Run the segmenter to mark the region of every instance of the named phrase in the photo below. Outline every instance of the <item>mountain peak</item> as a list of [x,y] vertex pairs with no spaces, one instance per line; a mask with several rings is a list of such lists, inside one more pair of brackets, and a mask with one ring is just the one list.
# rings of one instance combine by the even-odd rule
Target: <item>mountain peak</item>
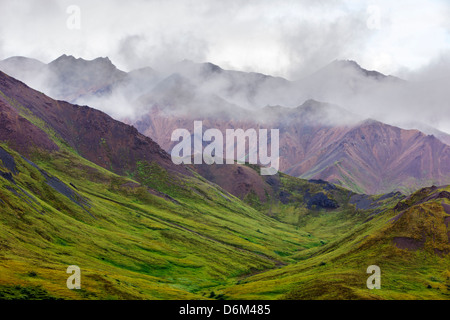
[[315,113],[320,112],[329,112],[332,110],[338,110],[343,111],[345,110],[340,107],[326,102],[319,101],[314,99],[308,99],[301,105],[296,108],[297,110],[305,112],[311,112]]
[[21,62],[34,62],[38,63],[43,64],[42,62],[38,60],[33,58],[29,58],[24,56],[11,56],[13,57],[9,57],[1,61],[2,62],[10,62],[14,61]]
[[108,57],[99,57],[92,60],[86,60],[80,57],[81,58],[75,58],[74,56],[70,55],[63,54],[61,56],[49,63],[49,65],[69,65],[73,64],[90,65],[103,65],[111,67],[116,68],[115,66]]
[[199,72],[203,73],[214,72],[218,72],[223,71],[223,69],[217,65],[213,64],[214,63],[208,62],[198,63],[191,60],[185,59],[176,64],[176,69],[187,72]]
[[337,59],[333,61],[328,65],[343,66],[347,66],[359,68],[359,69],[363,69],[356,61],[348,59],[344,60]]
[[51,62],[62,61],[68,61],[66,60],[72,61],[77,60],[79,60],[72,55],[68,55],[64,54],[60,56]]
[[382,80],[388,78],[394,78],[396,77],[388,76],[378,71],[372,70],[368,70],[364,68],[354,60],[334,60],[329,64],[321,70],[327,70],[332,72],[335,71],[348,70],[352,70],[365,76],[371,78],[378,80]]
[[108,58],[110,57],[104,56],[106,57],[99,57],[93,60],[90,61],[95,62],[100,62],[109,64],[113,65],[112,61]]
[[311,107],[309,108],[321,107],[325,105],[326,105],[326,103],[318,101],[314,99],[308,99],[300,106],[297,108],[306,108]]
[[84,95],[93,93],[103,89],[108,85],[124,78],[126,73],[118,69],[111,61],[108,57],[102,57],[91,60],[86,60],[82,58],[78,58],[64,54],[48,64],[48,69],[53,76],[49,79],[50,83],[48,86],[50,89],[49,95],[58,99],[74,102],[80,97]]
[[387,125],[379,121],[372,118],[368,118],[368,119],[363,120],[361,124],[364,125],[368,125],[366,126],[373,125]]

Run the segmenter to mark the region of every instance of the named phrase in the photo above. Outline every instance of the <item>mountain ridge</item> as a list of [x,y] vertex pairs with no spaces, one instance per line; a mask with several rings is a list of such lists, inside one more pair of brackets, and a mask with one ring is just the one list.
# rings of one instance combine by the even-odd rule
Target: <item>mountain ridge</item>
[[[324,299],[402,299],[406,298],[445,299],[448,295],[449,236],[448,221],[450,209],[448,187],[422,189],[408,197],[396,192],[375,196],[359,194],[322,180],[303,180],[281,173],[268,177],[259,175],[258,166],[246,165],[206,167],[210,172],[196,172],[194,167],[172,166],[167,153],[149,138],[98,110],[52,99],[0,71],[0,123],[4,120],[6,130],[0,132],[0,299],[240,299]],[[378,264],[383,271],[383,290],[368,291],[365,286],[367,278],[365,266]],[[82,271],[82,290],[67,290],[68,265],[78,265]],[[332,128],[320,139],[348,133]],[[314,127],[301,127],[304,133],[314,137]],[[27,155],[20,152],[23,146],[33,147]],[[377,122],[370,121],[367,126],[376,126]],[[437,141],[429,136],[431,146]]]
[[[38,118],[45,122],[45,126],[49,125],[54,132],[70,145],[69,146],[88,159],[101,166],[122,174],[129,170],[134,170],[138,160],[156,160],[158,164],[171,171],[188,173],[183,166],[175,166],[172,162],[169,155],[164,151],[151,139],[138,133],[137,129],[113,119],[101,111],[84,106],[76,106],[64,101],[55,101],[41,93],[34,91],[22,83],[0,72],[0,91],[4,97],[8,96],[12,108]],[[94,146],[103,145],[100,151]]]
[[[265,75],[228,71],[210,63],[179,62],[184,67],[174,67],[167,77],[151,69],[144,69],[139,73],[119,73],[118,78],[108,76],[103,80],[89,80],[80,86],[77,81],[83,81],[81,76],[74,83],[61,82],[67,92],[65,96],[69,101],[74,99],[85,104],[98,103],[117,119],[133,125],[143,134],[152,138],[169,153],[173,144],[169,139],[173,130],[180,127],[192,128],[192,119],[203,120],[208,128],[216,127],[223,131],[226,127],[259,128],[265,126],[277,127],[283,132],[280,146],[282,151],[281,170],[306,178],[328,179],[359,192],[368,193],[382,193],[399,189],[406,192],[435,183],[446,184],[448,178],[443,175],[448,157],[444,155],[442,162],[436,161],[425,155],[425,143],[422,148],[409,145],[417,153],[413,160],[406,160],[407,164],[413,161],[424,163],[402,167],[413,177],[402,182],[379,180],[385,174],[376,163],[376,151],[371,160],[361,153],[370,150],[359,141],[353,137],[352,143],[360,145],[355,149],[339,149],[340,159],[329,153],[338,147],[345,134],[352,126],[357,127],[364,118],[335,104],[327,104],[314,97],[323,95],[318,90],[326,93],[328,89],[342,97],[360,91],[373,92],[393,79],[378,72],[366,70],[354,61],[342,61],[336,60],[311,77],[299,81],[306,84],[302,92],[307,93],[311,89],[304,100],[297,95],[297,84]],[[267,108],[273,99],[280,96],[299,101],[293,108]],[[108,58],[99,58],[91,61],[103,62],[114,73],[116,69]],[[343,70],[332,77],[320,75],[329,68]],[[429,153],[437,155],[442,146],[430,140],[432,146]],[[405,177],[404,172],[392,170],[392,177]],[[58,60],[85,61],[73,57],[61,56]],[[362,172],[369,166],[369,180],[364,181]],[[335,166],[331,159],[344,163],[344,167]],[[386,141],[396,139],[397,133],[392,132],[393,137],[385,137]],[[350,153],[357,154],[358,161],[351,159]],[[419,174],[421,168],[427,167],[427,173]],[[246,108],[251,105],[260,105],[259,109]],[[439,139],[445,142],[445,135],[438,135]],[[353,177],[352,170],[356,170],[358,177]],[[414,160],[416,156],[425,157],[421,160]],[[125,112],[116,114],[116,108]],[[396,86],[403,81],[394,80]],[[333,148],[330,141],[338,143]],[[288,86],[280,85],[279,80]]]

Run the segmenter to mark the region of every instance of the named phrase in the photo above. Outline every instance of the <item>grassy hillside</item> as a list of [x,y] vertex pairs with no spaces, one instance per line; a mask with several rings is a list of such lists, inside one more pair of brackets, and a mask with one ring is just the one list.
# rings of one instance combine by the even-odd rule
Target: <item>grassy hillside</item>
[[[283,174],[261,177],[258,167],[246,165],[199,168],[173,165],[168,154],[149,138],[138,133],[136,129],[116,121],[99,111],[53,100],[0,73],[0,265],[0,299],[324,299],[364,299],[431,298],[448,299],[450,255],[449,234],[450,196],[449,189],[434,187],[423,189],[407,197],[397,193],[374,196],[358,194],[321,180],[303,180]],[[369,291],[366,287],[366,268],[374,263],[382,269],[382,290]],[[69,290],[66,286],[68,265],[81,267],[81,290]]]
[[[246,205],[227,193],[198,178],[186,177],[175,182],[163,174],[146,173],[149,178],[148,184],[166,192],[157,191],[128,178],[117,176],[67,151],[35,155],[32,163],[2,144],[3,161],[0,166],[3,176],[0,180],[1,218],[0,247],[0,275],[1,292],[11,292],[11,286],[40,287],[52,296],[67,298],[186,298],[203,297],[196,293],[207,288],[226,283],[232,278],[258,270],[262,270],[289,262],[288,257],[311,240],[307,233],[287,224],[280,223]],[[79,265],[83,273],[83,291],[69,291],[65,286],[67,265]],[[158,167],[154,165],[141,170]]]
[[[450,203],[442,189],[426,189],[405,199],[400,194],[372,197],[356,194],[321,181],[306,181],[284,175],[279,176],[279,184],[268,202],[249,205],[198,175],[176,179],[154,163],[138,163],[137,170],[126,177],[121,177],[89,162],[68,150],[33,153],[33,163],[2,143],[0,151],[0,183],[1,223],[0,242],[0,298],[127,299],[349,299],[448,298],[449,279],[448,210]],[[367,290],[366,285],[366,268],[373,264],[380,265],[382,272],[382,290]],[[82,290],[67,290],[66,285],[66,267],[77,264],[82,270]],[[331,201],[332,208],[324,208],[310,200],[321,192]]]
[[[402,201],[394,208],[375,215],[367,222],[356,226],[352,231],[345,233],[321,247],[315,247],[300,252],[293,256],[298,262],[285,267],[246,278],[232,286],[224,289],[223,293],[233,299],[450,299],[450,192],[448,187],[423,189]],[[378,265],[381,269],[381,290],[368,290],[365,282],[369,276],[366,272],[369,265]],[[316,225],[317,219],[309,219]],[[320,217],[318,221],[328,221]]]

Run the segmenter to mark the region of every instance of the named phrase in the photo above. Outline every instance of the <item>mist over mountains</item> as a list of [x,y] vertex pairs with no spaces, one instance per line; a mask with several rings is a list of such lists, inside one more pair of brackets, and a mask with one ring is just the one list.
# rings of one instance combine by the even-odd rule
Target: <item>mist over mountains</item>
[[[437,129],[432,120],[436,118],[446,121],[445,101],[441,100],[448,92],[439,86],[434,86],[434,91],[429,92],[417,82],[411,82],[375,71],[366,70],[353,61],[337,59],[314,73],[296,81],[262,74],[225,70],[211,63],[197,63],[185,60],[161,71],[149,67],[127,72],[121,71],[107,58],[98,58],[91,61],[64,55],[48,64],[24,57],[13,57],[0,62],[1,69],[54,98],[82,105],[90,105],[136,127],[138,131],[153,139],[169,153],[175,143],[170,140],[172,131],[178,128],[191,129],[194,120],[203,120],[205,128],[217,128],[223,132],[228,128],[280,128],[280,169],[297,177],[328,180],[360,193],[381,193],[399,190],[410,192],[430,184],[443,185],[450,182],[450,158],[449,135]],[[396,124],[410,130],[405,130],[386,124]],[[414,129],[423,129],[424,134]]]
[[[362,194],[319,179],[300,179],[280,172],[271,176],[260,175],[258,166],[245,164],[221,165],[177,166],[159,145],[130,126],[113,119],[101,111],[50,98],[0,71],[0,200],[1,228],[0,299],[324,299],[384,299],[415,298],[444,299],[448,298],[450,245],[450,195],[448,186],[422,188],[406,196],[398,191],[379,195]],[[396,183],[395,179],[409,180],[409,187],[419,187],[421,174],[433,177],[448,171],[448,146],[416,130],[404,130],[372,120],[361,121],[358,125],[339,126],[327,124],[327,114],[334,109],[344,112],[333,105],[309,100],[297,108],[267,107],[273,121],[285,125],[284,151],[291,149],[311,156],[298,167],[314,164],[336,175],[338,169],[347,170],[347,178],[353,177],[351,188],[379,189],[385,182]],[[384,278],[393,281],[383,290],[367,291],[365,267],[376,264],[382,266]],[[67,290],[66,267],[75,263],[83,268],[83,290]],[[167,115],[147,117],[166,129],[174,119],[180,125],[192,123],[190,117],[179,118]],[[245,122],[205,116],[205,124],[245,126]]]
[[[106,1],[76,0],[14,1],[0,0],[1,25],[0,32],[0,300],[153,300],[149,309],[161,312],[171,319],[189,314],[201,316],[255,314],[270,310],[269,317],[281,319],[303,312],[296,303],[279,308],[275,300],[448,300],[450,296],[450,18],[450,0],[361,0],[318,1],[306,0],[249,1],[235,0],[160,0]],[[169,305],[155,300],[177,300]],[[262,304],[247,303],[258,300],[270,302]]]
[[267,106],[280,106],[294,108],[311,99],[335,104],[365,119],[370,118],[401,127],[422,129],[427,128],[435,128],[434,132],[426,132],[440,135],[444,141],[449,141],[438,131],[447,130],[450,117],[446,108],[450,99],[445,80],[440,76],[431,81],[429,73],[423,80],[417,79],[410,81],[364,69],[354,61],[344,60],[335,60],[317,71],[298,80],[292,81],[264,74],[225,70],[211,63],[196,63],[186,60],[160,70],[153,66],[127,72],[117,69],[108,58],[98,58],[91,61],[64,55],[48,64],[24,57],[13,57],[0,62],[0,69],[14,76],[35,88],[53,97],[75,103],[91,105],[120,119],[129,118],[133,121],[139,118],[150,107],[156,106],[173,111],[182,108],[190,108],[193,113],[198,109],[211,114],[223,109],[232,109],[228,104],[235,105],[234,109],[259,110]]

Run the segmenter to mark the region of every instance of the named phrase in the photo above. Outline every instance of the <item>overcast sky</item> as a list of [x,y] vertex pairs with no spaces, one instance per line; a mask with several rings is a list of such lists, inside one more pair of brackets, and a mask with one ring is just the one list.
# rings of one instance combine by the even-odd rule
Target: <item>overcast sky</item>
[[[99,1],[65,0],[0,0],[0,60],[15,55],[33,57],[47,63],[64,53],[88,59],[106,55],[120,68],[126,71],[145,66],[159,67],[186,59],[198,62],[210,61],[224,68],[259,72],[296,79],[319,68],[335,59],[354,59],[367,69],[375,69],[387,74],[408,75],[448,56],[450,49],[450,0],[300,0],[225,0],[103,0]],[[66,11],[71,4],[80,7],[80,29],[69,29],[66,22],[73,22],[73,15]]]

